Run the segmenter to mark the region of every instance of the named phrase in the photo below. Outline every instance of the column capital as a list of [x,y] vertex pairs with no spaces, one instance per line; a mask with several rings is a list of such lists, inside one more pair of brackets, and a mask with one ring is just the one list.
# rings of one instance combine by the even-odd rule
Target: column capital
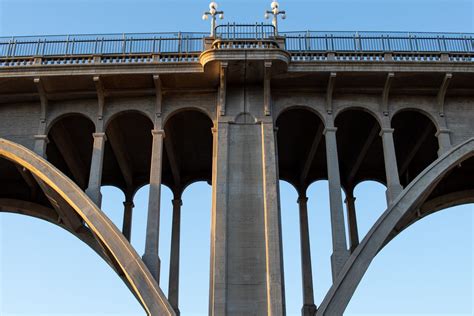
[[393,134],[394,133],[394,129],[392,128],[382,128],[379,135],[382,136],[387,133]]
[[351,196],[346,196],[345,199],[345,201],[343,202],[348,203],[349,201],[354,202],[355,202],[356,198],[357,197]]
[[43,140],[47,143],[49,143],[49,139],[47,135],[34,135],[34,139],[37,140]]
[[335,127],[326,127],[323,132],[324,136],[325,135],[329,132],[335,132],[333,133],[337,132],[337,129],[339,128]]
[[214,126],[214,127],[211,128],[212,135],[213,134],[217,134],[218,128]]
[[105,141],[107,141],[107,138],[106,133],[102,132],[96,132],[98,133],[94,133],[92,134],[94,138],[104,138]]
[[153,136],[162,135],[164,139],[165,137],[165,131],[163,130],[152,129],[151,132]]
[[174,207],[179,207],[183,205],[182,200],[183,199],[174,199],[173,198],[172,203]]
[[127,207],[134,208],[135,206],[133,201],[129,200],[130,201],[124,201],[123,204],[126,208]]
[[304,196],[300,196],[299,198],[298,196],[297,203],[299,204],[303,203],[307,203],[308,199],[308,197]]
[[450,134],[451,132],[451,130],[447,129],[440,129],[436,132],[435,136],[437,137],[441,134]]

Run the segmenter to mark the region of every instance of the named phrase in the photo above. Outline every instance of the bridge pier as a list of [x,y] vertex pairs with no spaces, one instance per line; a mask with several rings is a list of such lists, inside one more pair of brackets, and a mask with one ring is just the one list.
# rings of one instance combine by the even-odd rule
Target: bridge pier
[[175,311],[176,315],[180,315],[179,306],[179,279],[180,251],[180,237],[181,215],[181,210],[182,202],[181,198],[176,198],[172,200],[173,208],[172,230],[171,241],[170,262],[169,281],[168,300]]

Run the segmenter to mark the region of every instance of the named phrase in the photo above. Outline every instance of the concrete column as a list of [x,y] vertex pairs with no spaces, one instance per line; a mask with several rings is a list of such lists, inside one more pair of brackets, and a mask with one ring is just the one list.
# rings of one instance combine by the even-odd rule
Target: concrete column
[[146,235],[145,252],[142,259],[159,285],[160,268],[159,245],[160,206],[161,190],[162,162],[164,131],[160,130],[152,130],[152,152],[150,174],[150,185],[148,211]]
[[350,252],[352,253],[359,244],[358,226],[357,223],[355,206],[355,202],[356,198],[351,195],[347,195],[345,201],[349,230]]
[[281,213],[280,208],[279,185],[277,166],[277,156],[275,131],[273,122],[261,122],[262,140],[262,165],[263,183],[264,213],[266,248],[266,257],[267,293],[268,315],[284,315],[285,311],[284,301],[283,266],[282,244],[281,231]]
[[394,202],[395,198],[401,193],[403,189],[400,182],[397,163],[394,143],[393,136],[394,129],[388,128],[382,128],[380,135],[382,137],[385,166],[386,177],[387,183],[387,190],[386,194],[387,200],[387,204],[390,205]]
[[348,257],[348,253],[346,243],[346,236],[344,218],[341,192],[340,175],[337,147],[336,134],[337,128],[333,127],[327,127],[324,132],[326,143],[327,164],[329,185],[330,205],[332,231],[333,253],[331,257],[333,281],[337,276],[341,271]]
[[132,218],[134,205],[133,201],[131,197],[127,197],[124,203],[124,208],[123,225],[122,232],[126,239],[129,241],[131,240],[131,234]]
[[100,190],[101,186],[102,172],[104,151],[105,143],[107,138],[105,133],[94,133],[93,136],[94,137],[93,148],[90,171],[88,187],[86,190],[86,193],[96,205],[100,208],[101,206],[102,196]]
[[168,300],[175,311],[176,315],[180,315],[179,306],[179,276],[180,254],[180,235],[181,213],[182,199],[175,199],[172,201],[173,205],[173,209],[172,232],[171,241],[170,264],[169,281]]
[[227,217],[228,201],[227,197],[228,193],[228,168],[229,132],[229,124],[224,122],[218,122],[212,130],[213,134],[213,155],[212,178],[212,200],[211,223],[210,279],[209,310],[209,315],[213,316],[226,315],[227,279]]
[[438,156],[440,156],[450,149],[452,146],[450,136],[450,130],[446,129],[439,129],[441,130],[437,131],[436,136],[438,140],[439,148],[438,152]]
[[311,258],[309,231],[307,208],[307,204],[308,198],[305,196],[300,196],[297,201],[299,205],[300,233],[301,256],[302,274],[303,296],[303,301],[302,316],[313,316],[317,310],[315,305],[314,300]]
[[46,159],[46,149],[47,145],[49,142],[47,135],[35,135],[34,137],[35,139],[34,152],[42,157]]

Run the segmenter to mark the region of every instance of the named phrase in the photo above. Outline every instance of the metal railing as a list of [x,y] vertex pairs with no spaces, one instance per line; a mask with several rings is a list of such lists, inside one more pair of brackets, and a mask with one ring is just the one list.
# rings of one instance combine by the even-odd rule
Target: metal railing
[[244,25],[232,23],[234,24],[228,24],[224,25],[220,25],[216,27],[216,37],[223,39],[229,40],[242,39],[254,39],[258,40],[265,39],[269,39],[275,37],[276,30],[274,26],[261,23],[251,24],[244,24]]
[[85,55],[131,54],[136,54],[145,53],[149,54],[158,53],[181,53],[200,52],[204,49],[203,40],[205,33],[179,33],[126,34],[86,35],[52,36],[38,37],[22,37],[0,38],[0,57],[52,56]]
[[329,51],[336,52],[340,51],[367,52],[441,52],[439,53],[459,52],[474,53],[474,34],[450,33],[415,33],[393,32],[318,32],[308,31],[306,32],[292,32],[280,33],[286,40],[286,49],[289,51]]
[[[37,37],[33,36],[23,37],[0,38],[0,58],[19,59],[30,57],[40,57],[47,58],[61,56],[92,56],[140,55],[192,54],[194,59],[196,55],[205,50],[204,38],[208,37],[208,33],[179,32],[172,33],[119,34],[87,35],[49,36]],[[309,54],[329,52],[342,53],[382,53],[386,52],[423,54],[428,53],[445,53],[474,55],[474,34],[462,33],[415,33],[393,32],[320,32],[308,31],[304,32],[283,32],[278,36],[286,42],[285,49],[291,53],[297,55],[303,53]],[[232,24],[221,25],[216,28],[216,37],[222,40],[275,40],[275,28],[271,25],[259,23],[246,25]]]

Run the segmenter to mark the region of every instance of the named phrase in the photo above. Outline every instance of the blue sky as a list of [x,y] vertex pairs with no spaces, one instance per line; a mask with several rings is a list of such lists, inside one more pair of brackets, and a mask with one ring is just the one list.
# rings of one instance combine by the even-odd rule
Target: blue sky
[[[17,215],[0,214],[0,315],[76,315],[144,315],[143,310],[122,282],[104,262],[73,236],[50,224]],[[466,205],[435,214],[415,224],[389,244],[376,258],[361,283],[345,315],[473,315],[474,274],[473,249],[474,206]],[[209,1],[113,0],[0,0],[0,36],[43,34],[108,33],[168,31],[208,31],[208,23],[200,19]],[[280,24],[281,30],[377,30],[474,32],[474,5],[472,0],[326,1],[293,1],[281,1],[282,8],[288,10],[288,19]],[[183,197],[180,300],[182,315],[206,315],[208,305],[209,239],[211,190],[207,184],[199,183],[188,188]],[[331,251],[327,182],[321,181],[312,185],[308,193],[315,296],[318,305],[330,285],[330,257]],[[287,183],[281,183],[281,190],[287,306],[288,315],[300,315],[301,301],[301,280],[296,192]],[[361,239],[386,207],[384,187],[367,181],[356,188],[359,230]],[[247,1],[223,0],[218,2],[225,13],[227,22],[261,22],[270,2],[258,0]],[[162,265],[161,286],[167,293],[172,195],[168,189],[163,188],[160,251]],[[146,186],[136,196],[131,243],[143,254],[148,190]],[[103,209],[120,228],[122,222],[123,194],[115,188],[105,187]]]

